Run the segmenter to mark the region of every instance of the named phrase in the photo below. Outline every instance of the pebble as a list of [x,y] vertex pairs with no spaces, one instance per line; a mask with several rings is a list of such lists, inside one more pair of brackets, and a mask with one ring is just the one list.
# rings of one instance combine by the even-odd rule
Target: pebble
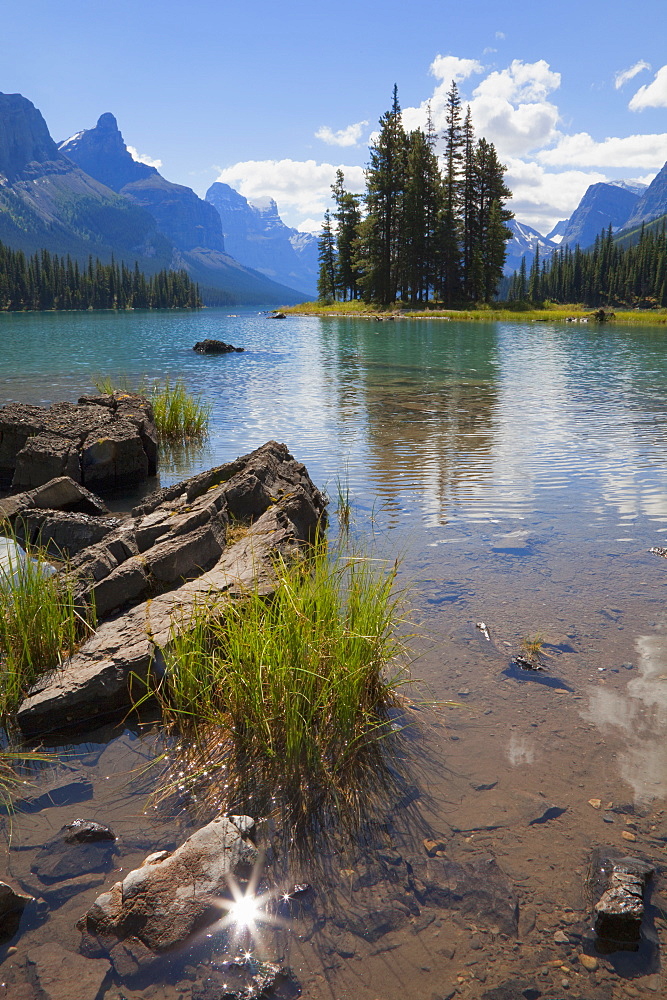
[[597,798],[592,798],[588,800],[588,804],[594,808],[594,809],[599,810],[602,804],[601,799]]
[[596,958],[592,956],[588,955],[584,953],[580,953],[578,957],[581,965],[587,970],[592,972],[599,968],[599,964]]
[[553,938],[554,942],[560,944],[565,944],[569,943],[569,937],[561,930],[559,930],[554,933]]
[[621,834],[622,838],[628,841],[632,841],[632,842],[636,841],[636,835],[628,830],[623,830]]
[[457,692],[458,696],[466,696],[470,695],[470,690],[466,688],[462,689]]
[[561,981],[561,987],[564,989],[568,989],[570,985],[569,980],[565,978],[564,977]]
[[441,839],[432,839],[428,838],[423,840],[423,845],[426,851],[429,856],[445,856],[447,845],[445,841]]

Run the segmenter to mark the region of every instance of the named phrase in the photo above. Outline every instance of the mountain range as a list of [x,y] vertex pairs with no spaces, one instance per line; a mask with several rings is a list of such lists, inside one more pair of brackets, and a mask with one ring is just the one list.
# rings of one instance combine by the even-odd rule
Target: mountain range
[[[113,113],[102,113],[94,128],[82,130],[57,146],[40,112],[21,94],[0,94],[0,242],[30,254],[43,248],[86,262],[91,254],[108,263],[112,256],[151,274],[164,268],[184,268],[200,285],[205,303],[288,304],[316,296],[318,269],[318,236],[292,229],[283,223],[274,200],[254,205],[225,183],[213,183],[202,200],[191,188],[166,180],[155,167],[136,160],[126,146]],[[591,184],[570,218],[559,222],[546,237],[514,218],[508,225],[513,235],[507,246],[506,275],[519,268],[523,258],[529,268],[537,246],[542,260],[564,245],[589,247],[601,231],[611,226],[614,233],[631,232],[645,223],[667,214],[667,163],[648,186],[621,182]]]
[[167,181],[155,168],[135,161],[126,147],[113,114],[103,114],[94,128],[80,132],[58,146],[52,139],[42,115],[29,100],[18,94],[0,94],[0,240],[9,246],[31,254],[43,248],[84,261],[92,254],[107,263],[114,255],[150,274],[165,268],[183,268],[200,284],[204,301],[224,303],[289,304],[310,296],[248,267],[226,252],[220,216],[212,205],[197,196],[190,188]]
[[597,236],[611,225],[613,231],[620,239],[624,233],[667,214],[667,163],[649,184],[629,184],[623,181],[601,182],[589,186],[577,207],[569,219],[559,222],[546,237],[513,219],[507,224],[513,233],[513,238],[507,243],[508,251],[504,273],[509,276],[520,266],[521,260],[524,256],[528,269],[534,258],[535,246],[539,244],[540,256],[543,260],[552,254],[558,247],[579,245],[583,249],[592,246]]

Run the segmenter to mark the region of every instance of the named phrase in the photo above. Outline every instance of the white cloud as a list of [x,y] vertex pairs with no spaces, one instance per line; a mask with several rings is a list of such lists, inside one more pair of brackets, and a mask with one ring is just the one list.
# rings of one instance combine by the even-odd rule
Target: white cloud
[[144,154],[139,154],[135,147],[128,145],[127,150],[135,161],[159,169],[162,167],[162,160],[152,158]]
[[490,73],[474,90],[471,105],[472,116],[477,133],[495,144],[501,157],[526,154],[555,140],[558,134],[556,128],[559,118],[558,107],[547,99],[549,94],[560,86],[561,78],[559,73],[552,71],[546,61],[540,60],[534,63],[525,63],[520,60],[514,60],[508,68]]
[[357,145],[363,133],[364,128],[369,125],[368,121],[362,121],[350,125],[345,128],[335,132],[328,126],[323,126],[315,132],[315,137],[330,145],[334,145],[345,147]]
[[299,232],[313,233],[319,235],[322,228],[322,219],[307,218],[298,223],[295,227]]
[[651,68],[650,64],[643,60],[640,60],[631,67],[625,70],[616,72],[614,80],[614,85],[616,89],[620,89],[623,85],[631,80],[641,72],[644,70],[650,70]]
[[[560,86],[561,78],[543,59],[531,64],[515,59],[507,69],[490,72],[474,90],[470,103],[473,121],[478,136],[483,136],[495,144],[501,157],[524,155],[555,141],[560,136],[556,128],[559,117],[558,108],[547,99],[549,94]],[[452,79],[459,81],[484,71],[484,67],[475,60],[438,56],[431,66],[431,73],[441,81],[435,88],[430,98],[417,107],[403,109],[403,119],[406,129],[424,128],[429,103],[434,126],[439,133],[445,128],[446,102]]]
[[252,202],[265,198],[273,198],[277,203],[281,216],[293,213],[315,217],[322,214],[331,201],[331,184],[335,182],[337,168],[343,169],[347,190],[363,191],[365,186],[364,171],[362,167],[319,163],[314,160],[300,161],[284,159],[280,160],[256,160],[242,161],[221,170],[216,180],[228,184]]
[[501,40],[505,40],[506,36],[504,32],[498,30],[495,34],[496,39]]
[[509,206],[520,220],[546,235],[557,221],[570,217],[589,185],[607,180],[603,173],[574,170],[567,170],[559,173],[546,171],[540,164],[512,157],[507,164],[508,168],[505,179],[513,194]]
[[437,55],[429,68],[429,72],[438,79],[445,83],[448,90],[453,79],[459,83],[471,76],[482,73],[485,69],[477,60],[452,56]]
[[633,135],[625,137],[608,137],[599,142],[593,139],[588,133],[584,132],[561,137],[554,148],[540,151],[537,155],[538,160],[545,165],[555,166],[602,167],[626,168],[647,170],[660,169],[667,159],[667,133],[642,135]]
[[667,107],[667,64],[656,72],[654,79],[650,84],[642,86],[633,96],[628,105],[630,110],[637,111],[647,108]]
[[[425,129],[429,104],[432,120],[436,131],[441,132],[445,126],[447,95],[451,87],[452,81],[459,83],[473,75],[478,75],[484,72],[484,66],[476,60],[472,59],[438,55],[430,65],[429,72],[440,81],[436,86],[430,98],[422,102],[419,107],[409,107],[402,109],[403,124],[408,132],[418,128]],[[378,133],[373,133],[369,140],[373,142]]]

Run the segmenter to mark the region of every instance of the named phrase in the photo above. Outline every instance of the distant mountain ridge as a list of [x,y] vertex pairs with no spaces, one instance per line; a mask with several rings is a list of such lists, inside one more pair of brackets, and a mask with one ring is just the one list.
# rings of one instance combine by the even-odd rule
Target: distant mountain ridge
[[624,222],[623,228],[628,229],[657,218],[667,213],[667,162],[656,176],[638,201],[633,212]]
[[558,247],[558,243],[552,241],[531,227],[524,224],[513,218],[504,225],[513,232],[513,238],[506,243],[506,257],[504,269],[504,275],[510,275],[520,268],[522,259],[525,258],[528,271],[535,256],[535,248],[539,247],[540,259],[547,259]]
[[592,245],[599,234],[611,225],[614,231],[623,227],[636,208],[641,198],[637,186],[630,186],[623,183],[614,183],[600,182],[589,186],[575,211],[569,219],[561,240],[561,246],[574,246],[578,244],[582,249]]
[[43,248],[84,259],[91,253],[108,260],[113,252],[143,266],[149,263],[153,271],[170,265],[171,247],[167,238],[160,233],[151,216],[91,177],[60,152],[51,137],[43,117],[31,102],[19,94],[0,94],[0,240],[10,247],[31,253]]
[[276,202],[269,198],[264,205],[253,205],[242,195],[225,183],[215,182],[206,193],[206,200],[219,214],[227,251],[239,261],[275,280],[298,289],[311,297],[315,297],[317,293],[318,263],[318,236],[287,227],[279,217]]
[[[103,115],[98,133],[92,139],[84,130],[66,142],[68,155],[56,145],[39,110],[21,94],[0,94],[0,240],[8,247],[31,255],[43,249],[86,263],[91,255],[108,264],[113,257],[150,275],[164,269],[184,269],[200,284],[205,300],[226,303],[275,305],[301,302],[306,296],[246,267],[225,253],[220,221],[214,209],[188,188],[170,184],[153,168],[132,160],[112,114]],[[78,153],[88,170],[70,158]]]
[[149,212],[155,220],[161,232],[168,236],[180,251],[189,251],[199,247],[205,247],[225,253],[225,247],[219,218],[210,205],[198,197],[190,188],[167,181],[155,168],[135,160],[127,148],[114,116],[108,112],[100,116],[94,128],[82,131],[59,145],[60,152],[72,160],[88,174]]
[[204,287],[230,289],[244,301],[287,304],[303,300],[304,296],[294,287],[253,270],[226,250],[220,217],[214,206],[198,197],[191,188],[168,181],[153,167],[136,161],[128,150],[114,116],[107,111],[99,119],[94,128],[78,132],[60,145],[59,150],[88,173],[149,213],[160,231],[174,244],[173,266],[183,267]]

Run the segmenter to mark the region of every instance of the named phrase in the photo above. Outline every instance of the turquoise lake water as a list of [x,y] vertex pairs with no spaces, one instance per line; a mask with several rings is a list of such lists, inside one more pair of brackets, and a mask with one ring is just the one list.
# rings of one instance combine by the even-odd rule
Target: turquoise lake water
[[[0,315],[0,400],[46,404],[91,392],[95,375],[182,379],[212,407],[211,433],[205,447],[165,457],[158,482],[163,486],[247,452],[271,438],[284,442],[334,500],[340,486],[352,499],[352,533],[376,554],[401,560],[399,582],[410,590],[418,689],[428,702],[423,733],[431,765],[420,786],[428,795],[432,828],[447,838],[450,857],[492,854],[522,887],[522,905],[536,909],[543,945],[562,955],[551,941],[562,909],[588,920],[578,869],[585,870],[592,844],[622,841],[620,819],[605,824],[588,799],[635,808],[637,847],[650,855],[664,849],[667,784],[667,562],[647,550],[667,544],[667,333],[661,328],[529,323],[382,322],[294,317],[279,321],[253,311],[206,310],[194,313]],[[405,1000],[413,976],[422,977],[419,997],[434,995],[481,955],[503,968],[505,977],[532,975],[529,957],[488,938],[482,952],[468,953],[464,931],[455,957],[424,958],[407,930],[392,958],[359,952],[375,979],[340,960],[320,983],[320,958],[306,950],[293,960],[308,997],[354,996],[356,1000]],[[129,833],[143,824],[136,801],[120,792],[113,776],[129,766],[137,745],[127,735],[107,748],[108,763],[99,770],[93,818],[108,822],[110,811]],[[508,662],[528,636],[544,638],[547,672],[533,677],[507,673]],[[563,812],[543,826],[526,822],[524,804],[546,798]],[[605,967],[613,997],[625,997],[622,982],[655,970],[613,965]],[[201,357],[191,347],[209,336],[244,348],[244,353]],[[481,982],[463,989],[463,997],[481,997]],[[550,997],[560,980],[539,980]],[[167,835],[151,826],[154,847]],[[131,497],[115,497],[116,506],[129,506]],[[484,989],[505,980],[491,976]]]

